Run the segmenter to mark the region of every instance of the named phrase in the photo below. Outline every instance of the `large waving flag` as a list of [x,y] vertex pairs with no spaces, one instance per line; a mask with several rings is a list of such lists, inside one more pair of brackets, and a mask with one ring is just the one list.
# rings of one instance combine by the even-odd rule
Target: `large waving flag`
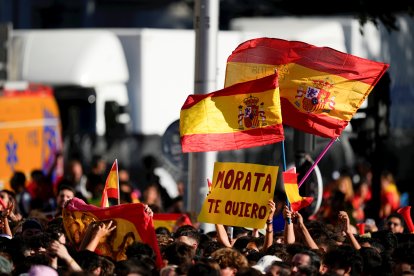
[[373,61],[351,55],[326,47],[317,47],[306,43],[272,38],[257,38],[245,42],[239,45],[228,58],[227,63],[225,87],[239,83],[273,74],[276,68],[279,75],[279,82],[283,123],[299,130],[324,137],[337,138],[390,65]]
[[135,241],[139,241],[147,244],[152,247],[157,257],[156,261],[159,268],[162,266],[162,260],[159,249],[153,224],[152,219],[145,211],[145,207],[142,203],[125,204],[112,206],[108,208],[100,208],[93,205],[89,205],[77,198],[72,198],[65,207],[62,213],[64,229],[71,243],[78,249],[86,234],[86,230],[91,223],[108,223],[112,220],[112,226],[117,226],[108,236],[102,237],[95,251],[95,252],[103,256],[109,257],[116,261],[125,260],[126,258],[125,252],[127,247]]
[[183,152],[194,152],[213,151],[232,150],[266,145],[282,141],[284,136],[280,106],[280,101],[277,74],[274,74],[260,79],[237,84],[209,94],[201,95],[189,95],[180,112],[180,133]]
[[289,202],[291,206],[292,211],[297,211],[303,208],[308,206],[312,203],[313,199],[313,197],[303,197],[299,195],[299,188],[297,182],[297,175],[295,168],[292,168],[287,171],[283,173],[283,178],[285,191]]
[[105,207],[109,207],[109,202],[108,198],[113,198],[118,200],[118,205],[119,203],[120,198],[119,191],[119,186],[118,165],[117,160],[116,158],[107,177],[105,186],[102,194],[101,203],[101,208]]

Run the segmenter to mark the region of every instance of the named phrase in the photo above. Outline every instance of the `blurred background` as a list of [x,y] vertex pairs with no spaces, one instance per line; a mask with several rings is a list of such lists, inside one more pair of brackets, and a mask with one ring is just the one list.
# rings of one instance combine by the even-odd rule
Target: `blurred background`
[[[132,185],[143,192],[145,175],[158,167],[164,171],[164,183],[174,183],[186,187],[188,179],[188,155],[181,153],[178,129],[179,111],[187,96],[194,92],[195,41],[194,22],[196,1],[162,0],[0,0],[1,46],[1,80],[22,81],[47,85],[52,91],[58,111],[42,114],[58,120],[55,124],[42,126],[42,137],[34,130],[27,134],[10,134],[4,118],[15,112],[21,114],[32,108],[29,104],[6,111],[6,100],[1,103],[0,120],[1,185],[6,188],[11,174],[16,170],[51,169],[57,153],[61,153],[66,166],[74,160],[80,161],[85,174],[93,170],[99,160],[104,160],[109,165],[117,158],[121,168],[127,172]],[[413,5],[408,0],[385,3],[374,1],[349,1],[338,4],[331,1],[243,0],[219,0],[217,52],[217,89],[223,88],[226,59],[237,46],[248,39],[265,36],[306,42],[318,46],[325,46],[366,58],[391,64],[390,68],[354,117],[347,128],[319,164],[320,176],[313,174],[304,189],[303,195],[322,194],[322,189],[341,175],[351,175],[355,188],[370,173],[373,196],[370,217],[376,217],[380,202],[380,174],[385,171],[392,172],[401,195],[401,205],[412,205],[413,199],[409,196],[414,177],[412,173],[414,154],[414,120],[411,113],[414,107],[414,35]],[[288,164],[297,164],[302,175],[329,141],[325,139],[302,134],[286,127],[286,148]],[[279,144],[265,147],[218,153],[216,159],[220,161],[246,162],[275,165],[280,165],[281,151]],[[30,154],[21,150],[28,139],[32,145],[43,145],[38,167],[25,160]],[[16,90],[30,91],[34,88],[11,84],[4,94],[10,98]],[[176,197],[180,192],[173,188],[170,198]],[[26,142],[19,141],[18,136],[23,135]],[[64,176],[63,166],[59,174]]]

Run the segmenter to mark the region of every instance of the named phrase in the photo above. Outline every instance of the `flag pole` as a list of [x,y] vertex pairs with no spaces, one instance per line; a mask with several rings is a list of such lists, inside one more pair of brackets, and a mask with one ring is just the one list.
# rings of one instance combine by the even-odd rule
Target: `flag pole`
[[116,172],[117,184],[118,200],[118,205],[120,205],[120,192],[119,177],[118,167],[118,163],[117,159],[115,159],[116,165]]
[[[285,146],[284,139],[282,142],[282,158],[283,172],[286,172],[287,168],[286,165],[286,161]],[[290,204],[288,197],[286,197],[286,202],[289,209],[290,211],[291,207]],[[291,223],[291,219],[289,217],[287,223],[289,224]]]
[[298,188],[302,187],[301,186],[308,177],[310,174],[312,172],[319,162],[336,140],[338,138],[332,138],[331,140],[325,148],[320,154],[314,162],[311,167],[306,173],[305,175],[301,180],[298,185]]

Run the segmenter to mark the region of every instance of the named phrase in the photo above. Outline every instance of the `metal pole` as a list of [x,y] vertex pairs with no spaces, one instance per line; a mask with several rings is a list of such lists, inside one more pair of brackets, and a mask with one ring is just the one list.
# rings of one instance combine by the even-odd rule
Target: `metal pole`
[[[195,16],[194,20],[195,38],[195,65],[194,88],[195,94],[206,94],[216,90],[217,68],[217,42],[218,24],[219,4],[219,0],[195,0]],[[199,214],[205,197],[208,191],[207,182],[207,178],[212,178],[212,169],[214,164],[216,153],[193,153],[189,154],[189,180],[187,188],[187,209],[194,214]]]

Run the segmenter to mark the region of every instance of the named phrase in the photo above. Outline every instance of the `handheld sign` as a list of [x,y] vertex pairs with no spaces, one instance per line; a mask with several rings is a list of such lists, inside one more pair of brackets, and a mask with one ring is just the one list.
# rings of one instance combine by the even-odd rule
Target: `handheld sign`
[[239,163],[231,163],[215,162],[213,180],[211,187],[211,191],[205,200],[198,218],[199,222],[237,226],[262,229],[264,226],[269,213],[268,200],[273,198],[278,172],[278,166],[268,166],[255,164]]

